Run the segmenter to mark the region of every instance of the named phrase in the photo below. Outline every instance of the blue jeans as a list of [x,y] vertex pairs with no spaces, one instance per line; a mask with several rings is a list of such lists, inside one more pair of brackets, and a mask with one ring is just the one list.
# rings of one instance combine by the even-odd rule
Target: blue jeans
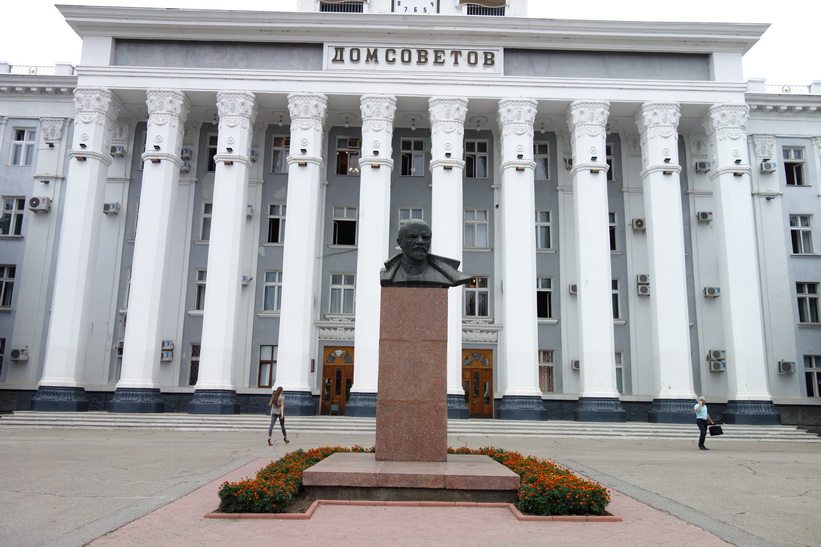
[[280,423],[280,424],[283,435],[283,437],[287,437],[287,435],[284,423],[284,418],[279,414],[273,414],[272,412],[270,424],[268,430],[268,437],[271,437],[273,428],[275,423],[278,418]]

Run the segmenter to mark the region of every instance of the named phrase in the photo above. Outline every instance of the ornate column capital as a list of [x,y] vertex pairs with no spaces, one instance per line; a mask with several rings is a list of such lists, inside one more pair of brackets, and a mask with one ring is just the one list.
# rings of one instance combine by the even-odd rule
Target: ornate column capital
[[775,137],[770,135],[753,135],[752,138],[755,156],[761,160],[773,158],[775,153]]
[[74,101],[76,112],[76,124],[81,125],[94,125],[105,126],[110,130],[119,114],[122,104],[120,100],[112,91],[103,88],[77,87],[74,92]]
[[429,100],[429,106],[430,120],[432,133],[436,134],[441,133],[453,133],[457,136],[461,137],[464,133],[464,125],[467,111],[468,99],[459,97],[431,97]]
[[606,130],[607,121],[609,114],[609,101],[575,101],[568,106],[566,116],[569,130],[571,134],[571,139],[574,139],[583,134],[590,137],[596,137],[602,135]]
[[749,107],[745,104],[722,104],[711,106],[703,118],[702,123],[707,135],[721,141],[728,139],[736,140],[745,136],[747,122],[749,115]]
[[255,121],[257,113],[257,107],[254,94],[250,92],[240,91],[228,91],[226,92],[218,92],[217,97],[217,106],[219,117],[219,123],[220,129],[229,128],[240,126],[244,129],[248,129]]
[[676,103],[655,103],[649,102],[641,105],[635,115],[636,124],[643,139],[668,138],[677,137],[678,125],[680,118],[680,106]]
[[149,115],[148,126],[162,126],[167,124],[181,131],[190,111],[191,103],[185,94],[181,91],[168,89],[151,89],[147,91],[146,105]]
[[518,98],[514,99],[503,99],[498,102],[497,121],[504,137],[513,134],[521,136],[526,135],[532,138],[533,134],[533,126],[538,106],[537,100],[526,98]]
[[367,130],[372,131],[385,131],[392,132],[397,100],[396,97],[388,95],[363,95],[360,100],[360,104],[363,124],[363,131]]
[[303,93],[292,93],[288,95],[288,105],[292,126],[304,130],[308,131],[312,130],[316,132],[321,133],[327,113],[327,96],[323,94]]

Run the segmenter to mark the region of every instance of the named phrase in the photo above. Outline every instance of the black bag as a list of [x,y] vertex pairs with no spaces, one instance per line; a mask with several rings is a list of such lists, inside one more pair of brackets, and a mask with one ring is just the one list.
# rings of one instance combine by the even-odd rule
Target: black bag
[[722,426],[718,425],[710,425],[709,428],[709,435],[712,436],[718,436],[723,434]]

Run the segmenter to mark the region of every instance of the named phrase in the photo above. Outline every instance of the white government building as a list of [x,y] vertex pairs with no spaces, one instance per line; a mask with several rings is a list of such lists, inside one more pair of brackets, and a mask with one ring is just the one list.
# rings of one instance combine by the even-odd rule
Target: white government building
[[267,12],[58,6],[84,44],[79,66],[23,67],[0,63],[0,191],[4,205],[0,228],[0,407],[4,410],[232,413],[263,413],[272,387],[285,387],[290,415],[374,416],[379,353],[380,267],[396,250],[397,229],[406,219],[422,218],[433,227],[433,253],[460,260],[472,284],[449,290],[448,388],[450,416],[532,420],[692,422],[695,397],[705,394],[714,417],[741,424],[821,424],[821,233],[821,84],[774,86],[742,76],[741,59],[767,29],[766,24],[614,22],[527,18],[524,0],[291,0],[292,12]]

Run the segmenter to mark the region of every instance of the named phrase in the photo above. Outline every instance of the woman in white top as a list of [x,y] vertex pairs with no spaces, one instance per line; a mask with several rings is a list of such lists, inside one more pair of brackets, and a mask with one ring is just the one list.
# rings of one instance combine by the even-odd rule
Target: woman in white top
[[278,417],[279,420],[285,443],[289,443],[284,423],[284,416],[285,398],[282,394],[283,390],[281,386],[274,391],[268,404],[271,408],[271,419],[268,431],[268,445],[272,446],[271,436],[274,425]]

